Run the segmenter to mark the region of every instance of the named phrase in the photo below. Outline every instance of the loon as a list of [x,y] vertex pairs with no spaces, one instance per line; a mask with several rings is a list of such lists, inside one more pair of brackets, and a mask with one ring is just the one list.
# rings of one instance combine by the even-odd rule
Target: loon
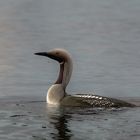
[[55,105],[58,106],[62,106],[81,107],[101,107],[108,108],[113,107],[117,108],[122,107],[134,107],[135,105],[119,99],[110,98],[92,94],[81,94],[71,95],[67,95],[66,88],[70,80],[72,72],[73,66],[72,60],[70,54],[65,50],[60,48],[56,48],[48,52],[39,52],[34,54],[36,55],[45,56],[54,60],[58,61],[60,66],[60,70],[59,75],[56,81],[48,90],[46,98],[46,102],[49,104]]

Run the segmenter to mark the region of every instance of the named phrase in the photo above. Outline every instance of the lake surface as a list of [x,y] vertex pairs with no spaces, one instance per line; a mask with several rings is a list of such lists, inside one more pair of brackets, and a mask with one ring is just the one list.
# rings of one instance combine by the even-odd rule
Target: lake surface
[[54,48],[63,48],[69,51],[72,55],[74,66],[73,74],[70,82],[67,88],[67,92],[71,94],[80,93],[95,93],[100,95],[126,99],[139,105],[140,101],[140,15],[140,1],[136,0],[99,0],[27,0],[1,0],[0,3],[0,107],[0,138],[4,140],[27,139],[41,140],[58,139],[66,139],[79,140],[84,139],[109,140],[129,140],[133,139],[140,140],[140,108],[129,108],[105,110],[103,109],[77,109],[48,107],[44,101],[48,88],[57,78],[59,67],[57,63],[47,58],[35,56],[34,52],[47,51]]

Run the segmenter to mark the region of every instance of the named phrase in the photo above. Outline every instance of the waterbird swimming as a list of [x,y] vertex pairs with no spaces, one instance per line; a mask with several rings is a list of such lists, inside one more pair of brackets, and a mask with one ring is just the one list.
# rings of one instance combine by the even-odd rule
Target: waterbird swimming
[[70,80],[73,68],[72,58],[71,57],[69,53],[65,50],[60,48],[56,48],[48,52],[39,52],[34,54],[36,55],[45,56],[50,58],[59,62],[60,68],[59,75],[56,81],[48,90],[46,98],[47,103],[50,104],[58,106],[62,106],[81,107],[102,107],[106,108],[113,107],[119,108],[117,107],[134,107],[135,105],[122,100],[106,97],[101,96],[92,94],[84,94],[68,95],[66,91],[66,88]]

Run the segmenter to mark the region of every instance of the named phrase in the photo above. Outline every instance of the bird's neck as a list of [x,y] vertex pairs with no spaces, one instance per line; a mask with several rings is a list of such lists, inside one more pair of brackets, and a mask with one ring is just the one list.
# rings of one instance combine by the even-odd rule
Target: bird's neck
[[56,82],[50,87],[47,93],[47,99],[46,97],[47,103],[51,104],[58,105],[62,99],[63,99],[66,94],[65,90],[67,85],[68,85],[69,82],[71,77],[73,65],[72,66],[72,62],[70,58],[68,61],[61,64],[60,65],[60,70],[59,75]]
[[56,82],[54,83],[57,84],[62,84],[62,86],[64,89],[65,90],[67,85],[68,85],[69,82],[71,77],[73,65],[72,66],[72,62],[70,58],[69,60],[65,62],[60,64],[60,68],[59,75]]
[[63,72],[64,74],[64,63],[63,63],[61,64],[60,65],[60,69],[58,77],[55,83],[56,84],[62,84],[64,75]]

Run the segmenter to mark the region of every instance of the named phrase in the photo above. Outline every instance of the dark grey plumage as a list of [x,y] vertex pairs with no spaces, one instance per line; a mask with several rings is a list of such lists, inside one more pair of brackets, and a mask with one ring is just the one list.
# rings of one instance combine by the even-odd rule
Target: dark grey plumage
[[81,94],[77,94],[72,96],[68,95],[62,99],[64,100],[61,101],[61,105],[66,106],[70,106],[85,107],[102,107],[106,108],[113,107],[117,108],[122,107],[134,107],[136,106],[132,104],[125,101],[124,101],[117,99],[105,97],[96,95]]

